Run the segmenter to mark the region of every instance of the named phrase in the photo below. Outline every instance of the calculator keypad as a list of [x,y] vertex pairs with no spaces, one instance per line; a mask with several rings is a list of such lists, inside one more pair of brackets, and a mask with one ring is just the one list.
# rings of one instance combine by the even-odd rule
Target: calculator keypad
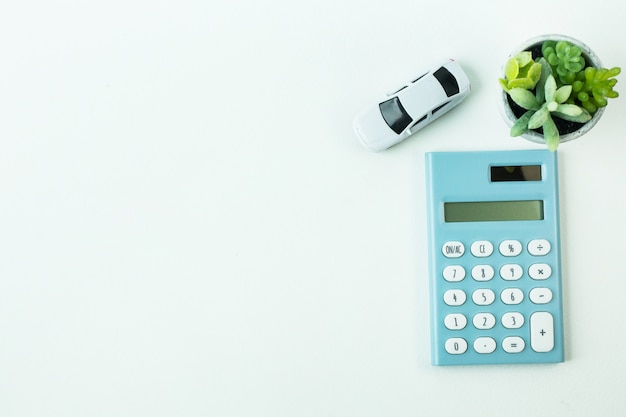
[[[550,312],[541,311],[541,307],[553,302],[554,294],[547,284],[552,275],[552,267],[547,256],[553,250],[548,239],[533,239],[524,244],[516,239],[507,239],[500,242],[491,242],[487,240],[477,240],[471,243],[467,255],[465,245],[459,241],[449,241],[443,244],[442,252],[450,263],[442,267],[441,275],[449,288],[443,294],[443,300],[449,311],[443,319],[444,325],[452,334],[443,341],[445,351],[452,355],[463,355],[471,352],[487,355],[500,351],[513,355],[523,352],[529,348],[536,352],[550,352],[554,347],[554,318]],[[499,338],[489,332],[498,327],[508,332]],[[469,337],[463,333],[469,328],[480,331],[478,336]],[[518,308],[522,303],[529,304],[536,308]],[[518,258],[532,259],[532,262],[524,262]],[[523,253],[530,256],[522,257]],[[464,307],[471,306],[474,310]]]

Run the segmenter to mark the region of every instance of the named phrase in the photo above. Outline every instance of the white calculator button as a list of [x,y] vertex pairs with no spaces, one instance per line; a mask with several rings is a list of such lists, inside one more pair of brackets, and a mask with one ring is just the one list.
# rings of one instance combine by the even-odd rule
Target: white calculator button
[[529,267],[529,272],[528,270],[529,275],[532,279],[539,280],[543,280],[548,278],[551,276],[552,272],[550,265],[545,263],[539,263],[533,264]]
[[532,255],[537,256],[541,256],[546,255],[550,252],[551,248],[549,241],[542,239],[536,239],[529,242],[528,247],[528,252]]
[[529,297],[532,302],[536,304],[544,304],[548,303],[552,300],[553,294],[552,296],[552,291],[548,288],[541,287],[537,287],[532,289],[529,294]]
[[473,346],[475,351],[482,354],[488,354],[494,352],[496,348],[496,343],[494,339],[489,337],[478,337],[474,342]]
[[493,244],[488,241],[480,240],[482,241],[476,241],[472,243],[471,248],[471,252],[473,256],[478,257],[489,257],[493,252]]
[[473,323],[474,327],[481,330],[485,330],[490,329],[494,327],[496,323],[496,319],[494,315],[490,313],[477,313],[473,318]]
[[505,352],[510,353],[519,353],[523,351],[525,347],[525,341],[521,337],[515,336],[511,336],[505,338],[502,343],[502,347]]
[[524,317],[521,313],[517,312],[508,312],[503,315],[501,319],[502,325],[506,328],[512,329],[516,329],[522,327],[525,321]]
[[477,305],[488,305],[492,304],[495,300],[495,293],[490,289],[476,289],[472,294],[472,301]]
[[501,299],[504,304],[512,305],[519,304],[523,301],[524,295],[520,289],[516,288],[506,288],[501,293]]
[[462,242],[456,241],[449,241],[444,243],[442,247],[442,252],[445,257],[450,258],[457,258],[462,257],[465,251],[465,248]]
[[462,338],[450,338],[446,340],[444,347],[446,351],[451,354],[462,354],[466,352],[468,346],[466,340]]
[[444,322],[445,327],[450,330],[460,330],[464,328],[467,324],[467,319],[464,314],[457,313],[449,314],[445,317]]
[[520,241],[514,240],[505,240],[500,243],[499,248],[499,252],[504,256],[510,257],[517,256],[522,252],[522,245]]
[[477,281],[488,281],[493,278],[495,273],[493,267],[489,265],[477,265],[472,268],[471,274],[473,278]]
[[523,269],[520,265],[516,264],[504,264],[500,269],[500,277],[505,280],[518,280],[522,277],[523,273]]
[[452,306],[459,306],[465,303],[466,299],[466,295],[464,291],[456,289],[452,289],[454,290],[449,290],[444,293],[444,301],[447,305]]
[[444,268],[443,272],[443,276],[446,281],[453,282],[458,282],[464,279],[466,274],[465,270],[462,266],[458,265],[451,265]]
[[531,315],[530,319],[531,345],[532,349],[537,352],[550,352],[554,347],[554,320],[552,315],[547,312],[536,312]]

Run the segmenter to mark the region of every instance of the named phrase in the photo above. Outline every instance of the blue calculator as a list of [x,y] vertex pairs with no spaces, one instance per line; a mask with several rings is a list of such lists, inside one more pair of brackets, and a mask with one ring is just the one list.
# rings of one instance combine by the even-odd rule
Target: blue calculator
[[516,151],[432,152],[425,155],[428,207],[430,296],[431,308],[431,360],[433,365],[459,365],[562,362],[564,358],[560,251],[557,153],[546,150],[520,150]]

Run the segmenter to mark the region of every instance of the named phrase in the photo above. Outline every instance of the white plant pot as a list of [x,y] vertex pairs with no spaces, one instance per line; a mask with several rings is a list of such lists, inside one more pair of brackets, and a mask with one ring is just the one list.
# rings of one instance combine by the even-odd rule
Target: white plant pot
[[[523,51],[529,50],[540,45],[546,40],[563,41],[567,41],[580,47],[584,58],[587,64],[597,68],[602,68],[601,61],[593,51],[585,44],[576,39],[564,35],[554,34],[548,34],[535,37],[528,40],[513,50],[505,62],[512,57]],[[559,131],[560,143],[570,141],[578,138],[585,134],[594,127],[604,112],[605,108],[601,107],[596,111],[591,120],[574,130],[566,133]],[[502,89],[500,99],[502,116],[510,129],[518,118],[514,113],[510,106],[508,94]],[[519,136],[532,142],[546,144],[542,133],[531,130]],[[504,65],[501,72],[504,79]]]

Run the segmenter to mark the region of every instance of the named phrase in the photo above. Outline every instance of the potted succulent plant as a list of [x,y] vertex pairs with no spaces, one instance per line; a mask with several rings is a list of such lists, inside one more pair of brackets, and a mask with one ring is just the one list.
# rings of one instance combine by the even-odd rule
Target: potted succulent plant
[[619,67],[603,68],[599,59],[585,44],[570,37],[559,35],[544,35],[530,40],[511,54],[504,67],[503,76],[499,81],[502,88],[502,99],[504,116],[511,128],[510,136],[521,136],[534,142],[545,143],[553,152],[560,143],[580,137],[591,129],[603,114],[608,98],[617,98],[618,94],[613,88],[617,82],[616,76],[622,71]]

